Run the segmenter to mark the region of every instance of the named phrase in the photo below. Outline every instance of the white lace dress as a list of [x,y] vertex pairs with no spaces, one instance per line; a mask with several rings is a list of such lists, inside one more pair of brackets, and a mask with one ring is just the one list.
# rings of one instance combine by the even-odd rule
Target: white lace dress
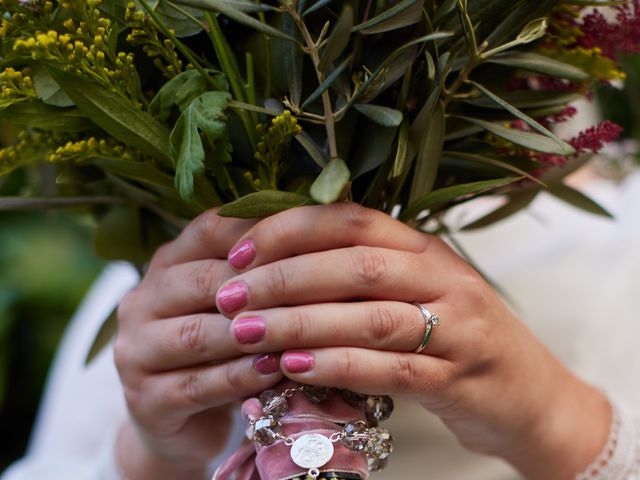
[[[640,335],[640,172],[618,186],[603,181],[589,185],[588,192],[617,216],[616,222],[581,213],[543,194],[527,211],[489,229],[459,236],[459,240],[485,272],[503,287],[514,300],[519,314],[551,349],[582,378],[603,388],[621,405],[618,444],[602,454],[612,456],[609,460],[612,470],[584,478],[603,480],[639,480],[637,459],[640,451],[640,428],[633,430],[640,407],[640,350],[637,345]],[[123,293],[136,283],[138,275],[127,265],[116,264],[107,269],[76,316],[67,334],[51,374],[29,451],[24,459],[6,472],[1,480],[82,480],[119,478],[113,464],[112,447],[116,430],[127,414],[110,352],[106,352],[88,368],[84,369],[83,360],[102,319],[108,314]],[[387,470],[373,477],[382,480],[414,478],[440,480],[510,480],[519,478],[514,471],[500,461],[466,452],[435,418],[413,405],[401,403],[388,425],[396,439],[396,449]],[[239,442],[243,431],[238,427],[229,449]]]

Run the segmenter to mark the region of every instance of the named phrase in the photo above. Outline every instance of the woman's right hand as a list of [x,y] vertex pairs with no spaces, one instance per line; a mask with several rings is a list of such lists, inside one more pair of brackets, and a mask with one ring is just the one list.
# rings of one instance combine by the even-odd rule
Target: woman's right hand
[[141,283],[122,300],[118,312],[118,332],[114,347],[116,364],[123,386],[131,421],[122,429],[118,439],[117,454],[120,468],[125,477],[132,480],[147,479],[202,478],[209,460],[222,450],[229,437],[231,422],[231,410],[235,401],[268,388],[282,379],[277,355],[247,355],[238,350],[229,333],[229,320],[217,313],[215,299],[218,288],[235,274],[228,265],[227,256],[231,247],[255,222],[222,218],[212,209],[194,220],[177,239],[163,246],[156,252]]

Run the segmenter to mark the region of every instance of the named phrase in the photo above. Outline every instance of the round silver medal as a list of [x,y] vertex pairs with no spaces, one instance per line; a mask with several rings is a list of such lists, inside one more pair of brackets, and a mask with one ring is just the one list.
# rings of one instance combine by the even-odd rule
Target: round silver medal
[[306,434],[296,439],[292,446],[290,453],[292,459],[295,464],[303,468],[312,469],[318,468],[323,466],[330,461],[334,453],[334,447],[330,439],[320,434]]

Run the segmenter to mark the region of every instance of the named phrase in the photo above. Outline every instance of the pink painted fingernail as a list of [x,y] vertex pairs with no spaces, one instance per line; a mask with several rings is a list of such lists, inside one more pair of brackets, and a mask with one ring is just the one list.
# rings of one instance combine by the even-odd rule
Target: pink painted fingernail
[[307,352],[288,352],[284,354],[284,365],[287,370],[291,373],[302,373],[307,372],[313,368],[314,364],[314,359],[313,355]]
[[260,317],[247,317],[234,320],[233,332],[238,342],[242,344],[249,344],[256,343],[263,339],[266,329],[266,325],[264,319]]
[[244,282],[235,282],[227,285],[218,291],[216,297],[217,304],[225,313],[231,313],[244,308],[247,304],[248,288]]
[[254,260],[256,255],[255,244],[252,240],[245,240],[233,247],[228,256],[228,262],[236,269],[240,270],[244,269]]
[[276,354],[267,354],[256,357],[253,363],[255,369],[262,374],[266,375],[274,373],[279,370],[279,356]]

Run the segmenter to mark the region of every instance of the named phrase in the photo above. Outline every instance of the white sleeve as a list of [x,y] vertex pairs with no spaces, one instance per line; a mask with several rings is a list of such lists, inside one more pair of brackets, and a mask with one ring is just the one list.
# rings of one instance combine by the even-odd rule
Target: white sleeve
[[[103,322],[117,306],[122,296],[138,283],[139,275],[133,267],[124,263],[114,263],[107,267],[94,284],[72,320],[60,346],[48,378],[44,395],[26,455],[4,472],[0,480],[120,480],[114,454],[115,437],[128,415],[122,389],[115,366],[111,348],[106,348],[89,366],[85,366],[85,359],[95,337]],[[239,411],[235,416],[233,437],[226,449],[213,463],[218,464],[235,447],[241,443],[243,432]]]

